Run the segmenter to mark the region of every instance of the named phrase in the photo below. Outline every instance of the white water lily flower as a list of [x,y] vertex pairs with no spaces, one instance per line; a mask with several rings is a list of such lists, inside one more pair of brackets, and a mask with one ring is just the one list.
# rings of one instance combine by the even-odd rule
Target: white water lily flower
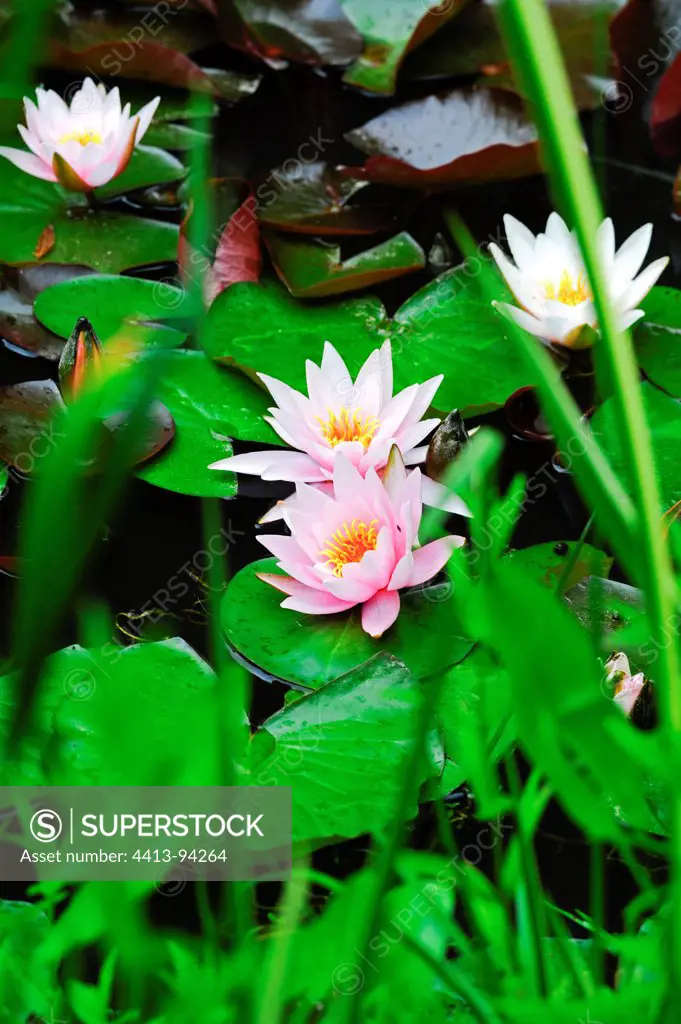
[[[525,225],[509,214],[504,217],[507,239],[515,264],[493,243],[489,248],[521,308],[505,303],[493,304],[527,331],[544,341],[576,349],[590,347],[594,342],[598,324],[593,297],[576,237],[557,213],[552,213],[547,222],[546,232],[535,237]],[[629,328],[645,315],[639,306],[669,263],[668,257],[658,259],[639,274],[650,245],[653,227],[650,223],[638,229],[616,252],[614,224],[609,217],[600,226],[597,240],[605,280],[622,330]]]
[[106,87],[88,78],[73,96],[69,107],[55,91],[36,90],[37,105],[25,97],[24,102],[27,128],[20,124],[17,129],[31,152],[0,146],[0,154],[24,171],[38,178],[59,183],[68,190],[86,192],[105,184],[120,174],[128,164],[135,147],[145,135],[160,101],[160,96],[154,99],[133,116],[129,103],[122,109],[118,87],[107,93]]
[[[324,488],[330,486],[337,457],[342,454],[364,477],[371,468],[380,472],[386,467],[393,445],[397,446],[406,465],[414,465],[425,461],[428,447],[420,444],[439,422],[439,418],[422,419],[444,376],[439,375],[421,384],[414,384],[393,396],[393,369],[390,341],[386,342],[366,359],[354,383],[342,358],[330,342],[325,342],[321,367],[307,359],[306,366],[308,397],[278,379],[258,373],[278,405],[269,410],[272,415],[265,419],[293,451],[281,449],[240,454],[214,463],[208,468],[255,475],[266,481],[304,482]],[[437,482],[424,477],[422,494],[425,503],[464,515],[470,514],[465,503]],[[262,521],[271,521],[284,515],[283,502]]]

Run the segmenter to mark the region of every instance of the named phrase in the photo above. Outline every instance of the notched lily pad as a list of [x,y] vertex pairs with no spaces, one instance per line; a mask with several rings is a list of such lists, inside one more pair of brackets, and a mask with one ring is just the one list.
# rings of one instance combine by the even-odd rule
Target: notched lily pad
[[395,90],[397,74],[402,60],[406,54],[444,26],[463,6],[466,0],[398,0],[341,0],[343,10],[362,34],[364,41],[364,52],[344,75],[344,81],[361,89],[382,94],[391,94]]
[[659,286],[652,289],[640,305],[645,311],[645,318],[634,327],[635,348],[640,366],[651,381],[675,397],[681,396],[681,290]]
[[566,567],[571,561],[578,542],[560,542],[538,544],[527,548],[508,551],[504,558],[509,562],[520,566],[533,574],[537,581],[554,590],[562,580],[562,592],[577,585],[581,580],[591,576],[607,577],[615,559],[590,545],[583,544],[571,569],[563,581],[563,576]]
[[490,89],[460,89],[414,101],[392,108],[365,125],[348,133],[346,139],[369,156],[365,166],[345,169],[350,176],[371,181],[428,189],[519,178],[540,173],[538,137],[535,127],[527,120],[520,99],[505,91]]
[[220,4],[219,11],[223,36],[228,43],[278,66],[277,62],[292,60],[306,64],[345,65],[357,57],[363,48],[361,37],[343,11],[339,0],[278,0],[234,0],[234,4]]
[[22,269],[5,267],[0,276],[0,336],[13,347],[25,351],[27,355],[36,355],[51,360],[59,359],[63,346],[63,340],[54,333],[37,322],[33,307],[35,297],[39,292],[44,281],[52,277],[60,276],[65,279],[92,272],[87,268],[55,267],[35,267],[36,272],[52,269],[59,271],[59,275],[36,274],[31,277]]
[[294,233],[324,235],[366,235],[387,229],[397,220],[395,207],[353,203],[353,199],[369,187],[368,182],[353,180],[337,169],[332,168],[321,162],[306,164],[298,163],[289,173],[282,167],[271,175],[276,184],[276,191],[267,193],[267,200],[258,204],[258,215],[261,223],[280,230]]
[[281,679],[316,689],[338,676],[349,672],[383,650],[402,660],[416,677],[422,678],[461,661],[473,646],[473,641],[464,638],[454,612],[450,582],[434,584],[408,593],[403,592],[401,613],[393,627],[378,640],[372,639],[361,629],[360,612],[356,609],[340,615],[307,615],[279,607],[285,596],[258,578],[256,573],[280,573],[275,558],[267,558],[244,567],[231,581],[221,605],[221,622],[227,641],[241,654],[266,671]]
[[54,285],[43,291],[35,300],[35,313],[39,321],[61,338],[68,338],[78,317],[86,317],[92,324],[99,339],[104,344],[113,337],[123,337],[137,348],[161,347],[170,348],[181,345],[188,335],[184,325],[190,314],[188,297],[183,291],[166,282],[154,282],[139,278],[104,275],[91,275]]
[[342,260],[341,246],[337,243],[295,238],[282,233],[269,231],[264,236],[277,273],[292,295],[301,298],[318,298],[362,289],[423,268],[425,264],[425,255],[420,245],[406,231],[370,249]]

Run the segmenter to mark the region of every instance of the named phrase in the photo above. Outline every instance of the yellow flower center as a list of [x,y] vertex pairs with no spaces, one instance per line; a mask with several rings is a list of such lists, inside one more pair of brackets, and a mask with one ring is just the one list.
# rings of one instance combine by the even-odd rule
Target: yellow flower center
[[574,283],[570,272],[565,270],[561,277],[557,292],[554,284],[550,282],[544,284],[545,297],[550,300],[555,300],[570,306],[575,306],[593,298],[584,274],[580,273]]
[[76,132],[68,133],[62,136],[59,141],[62,144],[71,141],[76,141],[83,147],[93,142],[99,144],[103,142],[102,136],[98,132],[92,131],[82,131],[80,132]]
[[378,532],[377,528],[378,520],[374,519],[367,525],[363,520],[355,519],[349,525],[345,523],[326,541],[326,545],[319,553],[325,557],[327,566],[336,577],[342,577],[345,564],[360,562],[367,551],[374,550],[377,544]]
[[320,425],[322,434],[332,448],[345,441],[359,441],[366,450],[379,427],[379,421],[373,416],[364,416],[361,410],[357,410],[351,415],[348,409],[342,408],[338,417],[334,411],[329,410],[329,418],[325,422],[317,416],[317,420]]

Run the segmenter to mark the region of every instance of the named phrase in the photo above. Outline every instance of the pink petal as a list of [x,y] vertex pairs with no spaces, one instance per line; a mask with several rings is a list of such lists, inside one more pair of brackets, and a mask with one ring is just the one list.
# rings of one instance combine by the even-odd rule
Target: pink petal
[[442,484],[424,475],[421,479],[421,491],[423,504],[432,507],[441,509],[453,514],[471,517],[472,513],[463,500]]
[[362,606],[362,628],[370,635],[375,638],[379,638],[396,621],[400,608],[400,600],[398,592],[383,590],[378,593]]
[[258,578],[286,594],[291,595],[280,606],[313,614],[332,614],[337,612],[344,611],[353,606],[352,603],[340,601],[324,590],[317,590],[309,587],[290,577],[267,573],[257,573]]
[[408,585],[413,586],[423,583],[433,578],[443,567],[447,562],[454,548],[462,546],[466,540],[461,537],[446,537],[434,541],[414,551],[413,556],[414,563],[412,573],[409,579]]
[[258,535],[257,540],[273,555],[277,558],[279,565],[287,574],[300,582],[312,587],[318,587],[320,582],[314,571],[309,557],[294,537],[278,535]]

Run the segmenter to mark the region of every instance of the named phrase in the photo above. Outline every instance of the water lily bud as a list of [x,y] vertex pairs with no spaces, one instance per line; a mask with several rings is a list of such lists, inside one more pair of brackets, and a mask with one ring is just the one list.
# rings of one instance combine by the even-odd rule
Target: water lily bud
[[67,401],[75,399],[82,389],[85,382],[91,380],[99,374],[102,362],[101,345],[89,320],[82,316],[78,321],[63,350],[58,367],[60,385],[63,397]]

